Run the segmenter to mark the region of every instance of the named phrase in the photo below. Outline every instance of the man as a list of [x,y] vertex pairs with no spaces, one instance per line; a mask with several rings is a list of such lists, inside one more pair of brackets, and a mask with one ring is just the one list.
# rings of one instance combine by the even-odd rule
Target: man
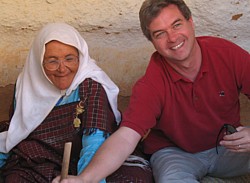
[[[183,0],[146,0],[143,4],[140,11],[140,20],[143,33],[152,43],[157,51],[153,54],[145,74],[134,86],[129,106],[123,115],[123,119],[120,127],[104,144],[97,153],[94,159],[78,178],[72,177],[75,181],[90,182],[97,182],[117,169],[134,149],[139,141],[144,138],[143,145],[145,153],[149,154],[156,183],[179,182],[191,183],[198,182],[206,175],[218,177],[227,177],[241,175],[250,172],[250,149],[249,145],[250,129],[245,127],[241,127],[239,109],[239,92],[250,97],[250,57],[249,53],[232,43],[223,39],[212,37],[195,37],[194,24],[190,11]],[[225,136],[218,134],[222,127],[233,128],[235,125],[237,132]],[[216,151],[217,147],[216,142],[222,140],[218,150],[218,154]]]

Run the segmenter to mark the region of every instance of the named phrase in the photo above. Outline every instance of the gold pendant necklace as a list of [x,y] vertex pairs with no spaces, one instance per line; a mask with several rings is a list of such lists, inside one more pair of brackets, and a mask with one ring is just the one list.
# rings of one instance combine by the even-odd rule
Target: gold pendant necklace
[[84,112],[85,110],[83,105],[85,101],[84,102],[80,101],[78,105],[76,107],[75,118],[73,122],[74,127],[76,128],[80,127],[81,121],[78,117],[78,115]]

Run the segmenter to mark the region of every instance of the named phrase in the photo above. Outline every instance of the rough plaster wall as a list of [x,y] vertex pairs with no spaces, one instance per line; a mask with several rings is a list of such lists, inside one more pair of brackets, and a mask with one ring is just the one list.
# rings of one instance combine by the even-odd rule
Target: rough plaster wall
[[[1,18],[0,27],[0,86],[5,86],[9,84],[13,84],[22,68],[30,46],[35,35],[42,25],[48,22],[66,22],[78,29],[88,43],[91,55],[97,62],[118,85],[123,96],[130,95],[132,85],[144,72],[153,49],[152,45],[144,38],[139,27],[138,12],[143,0],[76,0],[72,1],[64,0],[0,0],[0,20]],[[194,21],[196,25],[197,35],[213,35],[226,38],[238,44],[250,52],[250,0],[185,0],[193,12]]]
[[196,30],[197,35],[212,35],[228,39],[234,42],[250,52],[250,0],[187,0],[191,6],[191,12],[192,10],[197,32]]

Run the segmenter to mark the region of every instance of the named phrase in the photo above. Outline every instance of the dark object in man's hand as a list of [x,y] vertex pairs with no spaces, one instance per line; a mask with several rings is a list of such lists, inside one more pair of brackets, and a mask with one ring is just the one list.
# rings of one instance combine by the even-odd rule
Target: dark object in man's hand
[[224,124],[221,128],[218,134],[216,141],[216,151],[218,155],[218,145],[219,139],[221,132],[225,129],[227,135],[232,134],[236,132],[237,132],[236,128],[233,126],[229,124]]

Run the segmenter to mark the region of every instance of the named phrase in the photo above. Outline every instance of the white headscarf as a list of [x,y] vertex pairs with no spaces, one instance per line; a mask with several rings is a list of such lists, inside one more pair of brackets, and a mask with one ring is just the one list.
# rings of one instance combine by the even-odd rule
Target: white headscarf
[[[119,92],[118,88],[105,73],[103,70],[96,65],[94,60],[90,58],[87,44],[77,30],[65,23],[49,23],[39,33],[34,40],[22,72],[17,79],[15,96],[16,104],[15,111],[10,123],[8,131],[0,133],[0,152],[7,153],[16,145],[30,134],[34,129],[38,127],[63,95],[70,95],[72,91],[76,89],[80,83],[84,81],[87,78],[91,78],[101,84],[104,88],[107,94],[109,102],[114,113],[117,123],[119,123],[121,119],[120,113],[117,109],[117,97]],[[69,87],[66,91],[62,91],[55,87],[48,79],[44,72],[42,64],[45,51],[45,44],[53,40],[56,40],[69,45],[73,46],[78,49],[79,55],[79,67],[74,79]]]

